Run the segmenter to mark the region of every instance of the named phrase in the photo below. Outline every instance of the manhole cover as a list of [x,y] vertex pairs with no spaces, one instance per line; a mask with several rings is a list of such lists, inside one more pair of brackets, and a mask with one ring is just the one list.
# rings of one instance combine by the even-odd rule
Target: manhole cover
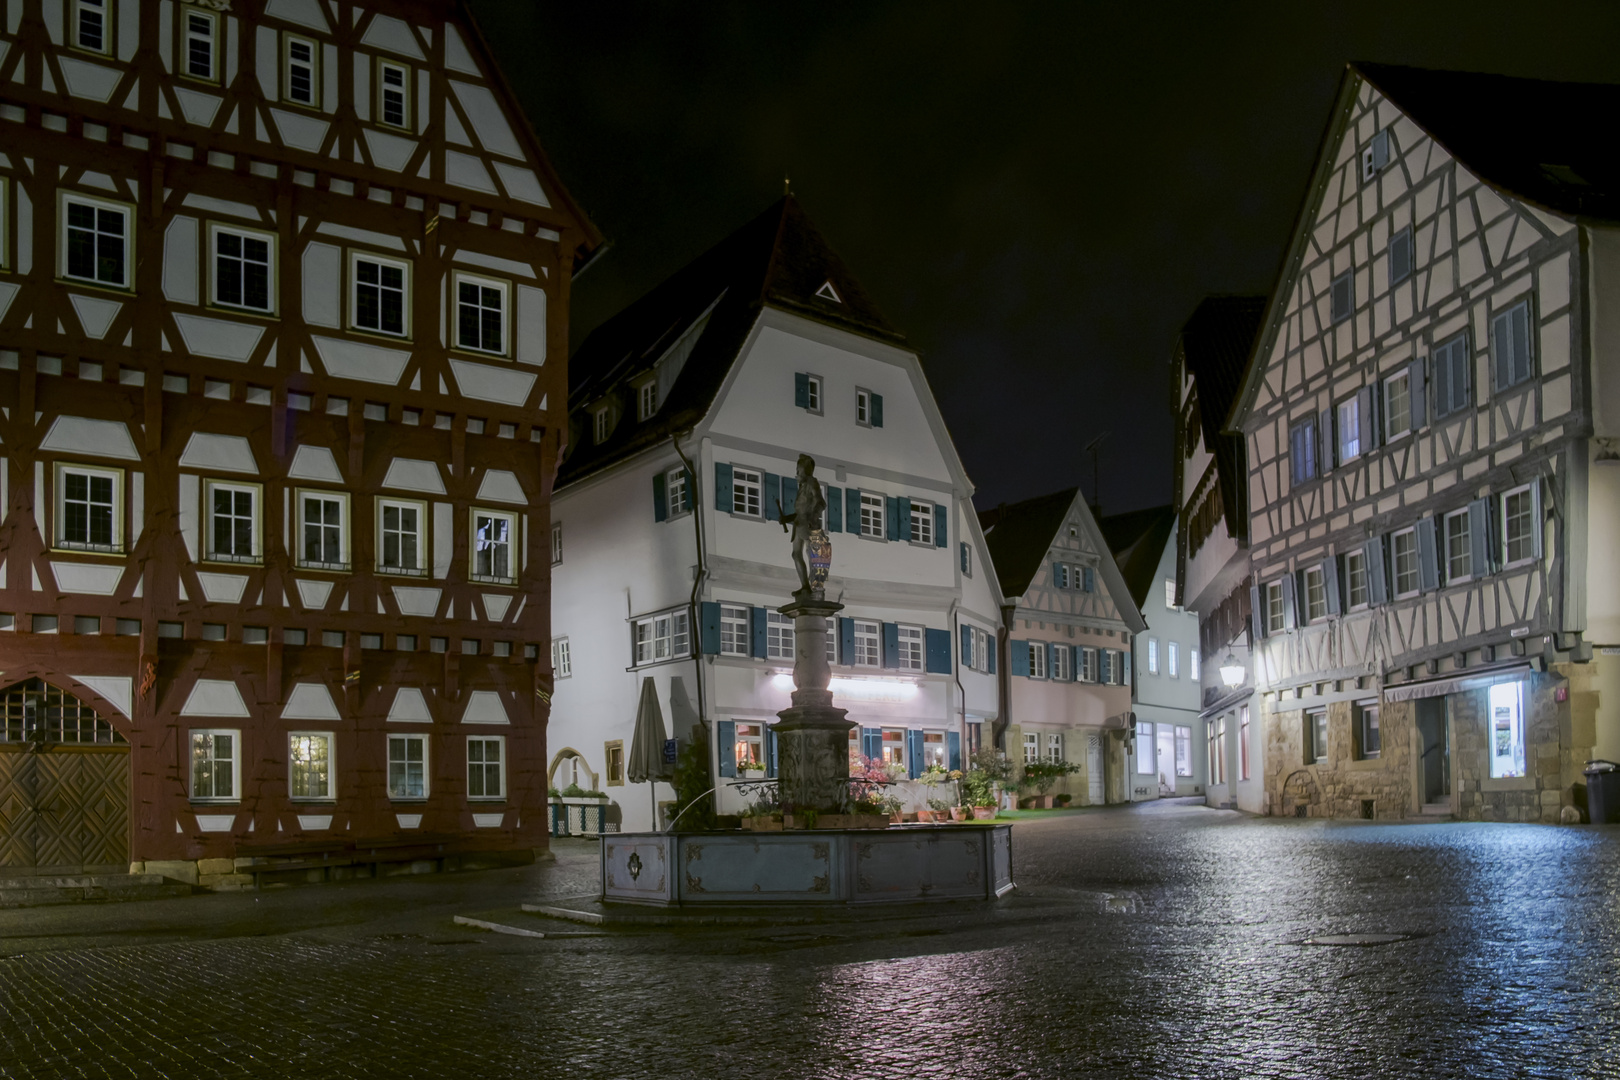
[[1322,935],[1306,939],[1300,944],[1318,946],[1341,946],[1360,947],[1381,945],[1408,940],[1411,935],[1391,933],[1358,933],[1348,934]]

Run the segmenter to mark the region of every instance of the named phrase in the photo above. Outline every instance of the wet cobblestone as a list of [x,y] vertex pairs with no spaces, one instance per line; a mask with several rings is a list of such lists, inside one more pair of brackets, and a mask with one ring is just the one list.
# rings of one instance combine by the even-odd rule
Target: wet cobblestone
[[[317,888],[272,894],[0,914],[0,1076],[345,1077],[1468,1077],[1615,1076],[1620,1070],[1620,829],[1492,825],[1389,825],[1263,820],[1171,804],[1020,821],[1014,835],[1021,898],[989,925],[906,921],[805,927],[616,932],[601,936],[527,941],[455,928],[451,914],[576,892],[591,876],[593,849],[570,847],[555,866],[453,879]],[[1410,940],[1356,949],[1302,945],[1312,935],[1402,933]]]

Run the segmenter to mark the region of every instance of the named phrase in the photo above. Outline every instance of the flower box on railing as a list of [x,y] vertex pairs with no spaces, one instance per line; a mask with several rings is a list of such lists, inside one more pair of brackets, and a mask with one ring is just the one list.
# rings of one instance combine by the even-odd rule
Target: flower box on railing
[[606,817],[607,797],[584,797],[563,796],[554,798],[554,806],[560,802],[565,821],[564,832],[556,835],[583,836],[597,836],[606,831]]

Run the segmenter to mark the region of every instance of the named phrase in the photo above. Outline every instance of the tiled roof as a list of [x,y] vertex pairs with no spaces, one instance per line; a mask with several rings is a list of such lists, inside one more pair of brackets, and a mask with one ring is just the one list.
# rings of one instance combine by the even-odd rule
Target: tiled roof
[[1029,587],[1059,532],[1076,497],[1077,487],[994,508],[979,513],[978,517],[986,536],[986,545],[1004,595],[1010,600],[1022,595]]
[[1098,522],[1137,608],[1142,608],[1157,579],[1157,570],[1167,543],[1176,526],[1177,512],[1173,505],[1152,508],[1103,517]]

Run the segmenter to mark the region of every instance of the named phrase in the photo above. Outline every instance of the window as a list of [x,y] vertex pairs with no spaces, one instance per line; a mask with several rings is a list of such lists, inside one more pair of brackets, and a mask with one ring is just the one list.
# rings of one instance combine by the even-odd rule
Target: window
[[1446,581],[1452,583],[1467,581],[1473,573],[1469,514],[1466,509],[1447,514],[1444,518],[1443,535]]
[[910,503],[910,530],[912,542],[929,547],[934,546],[934,503],[912,499]]
[[455,277],[457,301],[457,343],[460,348],[501,355],[505,354],[507,298],[508,286],[505,282],[458,273]]
[[658,401],[657,396],[658,387],[656,381],[649,381],[639,387],[637,392],[638,410],[638,420],[644,422],[651,419],[656,413]]
[[1505,565],[1513,565],[1536,557],[1538,523],[1536,509],[1536,493],[1534,485],[1526,485],[1505,493],[1502,499],[1502,534],[1504,542]]
[[1394,233],[1389,241],[1388,250],[1389,265],[1388,270],[1390,285],[1398,284],[1409,277],[1413,268],[1413,235],[1410,225]]
[[762,516],[762,475],[757,471],[733,467],[732,473],[732,513],[758,518]]
[[1147,665],[1149,674],[1158,674],[1160,669],[1159,660],[1159,644],[1156,638],[1148,638],[1148,644]]
[[1384,406],[1383,439],[1387,442],[1406,434],[1412,430],[1410,371],[1403,371],[1384,380],[1383,387]]
[[605,443],[611,433],[611,406],[602,406],[593,412],[593,437],[595,444],[599,445]]
[[216,15],[189,9],[184,12],[183,47],[183,74],[195,79],[217,82],[216,62],[218,22]]
[[1351,397],[1337,405],[1338,460],[1342,463],[1350,461],[1360,456],[1364,449],[1361,442],[1361,433],[1360,401],[1359,397]]
[[208,480],[205,495],[208,507],[207,558],[216,561],[239,562],[257,562],[261,555],[258,536],[259,490],[258,486]]
[[1494,316],[1492,322],[1491,346],[1495,354],[1494,358],[1495,384],[1498,389],[1504,389],[1527,381],[1531,374],[1531,337],[1529,331],[1529,300],[1523,300]]
[[423,530],[426,507],[425,503],[388,499],[378,499],[378,570],[384,573],[407,574],[422,574],[426,572],[426,548]]
[[476,800],[497,800],[505,798],[504,767],[505,761],[503,736],[470,736],[467,745],[468,779],[468,798]]
[[853,621],[853,628],[855,651],[854,665],[864,667],[880,667],[880,654],[881,626],[877,621],[857,620]]
[[299,565],[313,569],[344,571],[350,569],[346,539],[347,527],[347,496],[340,493],[301,491],[297,493],[299,545]]
[[1098,665],[1097,682],[1104,685],[1111,685],[1116,684],[1114,672],[1115,667],[1114,650],[1100,649],[1097,652]]
[[1053,584],[1055,588],[1064,589],[1069,587],[1070,569],[1065,563],[1054,563],[1052,568]]
[[1209,765],[1209,784],[1214,785],[1222,785],[1226,783],[1225,743],[1226,739],[1226,718],[1224,715],[1210,721],[1207,738],[1207,749]]
[[1306,622],[1312,622],[1328,617],[1328,603],[1325,577],[1321,565],[1313,565],[1303,571],[1302,576]]
[[296,800],[329,800],[334,798],[331,733],[294,732],[289,734],[289,798]]
[[1494,684],[1488,688],[1488,706],[1490,714],[1490,774],[1492,778],[1518,777],[1526,775],[1526,763],[1523,709],[1523,681],[1515,681]]
[[474,581],[501,584],[510,584],[516,581],[515,547],[517,539],[517,514],[510,512],[496,511],[474,508],[472,512],[472,547],[471,574]]
[[885,538],[885,525],[884,521],[885,505],[883,497],[862,491],[860,495],[860,520],[859,525],[860,535],[881,539]]
[[1328,712],[1324,709],[1304,713],[1306,733],[1306,763],[1325,764],[1328,759],[1327,730]]
[[625,782],[625,766],[623,740],[614,740],[605,743],[604,747],[605,755],[605,782],[607,786],[622,786]]
[[389,61],[379,61],[378,88],[379,111],[378,119],[381,124],[398,128],[407,128],[411,127],[410,71],[407,66]]
[[637,620],[634,625],[635,641],[635,662],[639,665],[686,657],[689,650],[689,637],[688,614],[685,610],[676,610]]
[[1137,773],[1144,775],[1151,775],[1157,772],[1155,754],[1154,723],[1139,721],[1136,726],[1135,745],[1135,755],[1137,762]]
[[79,49],[102,54],[111,53],[108,14],[108,0],[74,0],[73,9],[72,44]]
[[1055,644],[1050,648],[1051,676],[1055,681],[1072,681],[1073,677],[1072,662],[1073,650],[1067,646]]
[[1238,730],[1239,746],[1239,780],[1250,780],[1249,734],[1250,724],[1250,717],[1249,706],[1243,705],[1239,712],[1239,726]]
[[1063,734],[1058,732],[1048,732],[1046,736],[1046,747],[1045,760],[1056,763],[1064,761]]
[[1349,608],[1353,610],[1367,605],[1370,601],[1366,558],[1364,549],[1358,549],[1346,553],[1344,557],[1345,575]]
[[1176,585],[1174,579],[1166,579],[1164,582],[1165,606],[1172,609],[1177,608],[1176,599]]
[[561,523],[554,523],[551,528],[552,565],[560,565],[563,560],[563,536]]
[[1358,746],[1358,757],[1362,759],[1377,759],[1381,754],[1381,737],[1379,721],[1379,704],[1375,701],[1355,703],[1352,707]]
[[1296,423],[1290,430],[1290,459],[1292,480],[1295,485],[1307,482],[1318,475],[1317,452],[1317,421],[1314,414]]
[[1039,761],[1039,734],[1030,732],[1023,735],[1023,761],[1025,765],[1033,764]]
[[1094,683],[1098,681],[1098,650],[1092,647],[1083,647],[1079,650],[1080,656],[1080,669],[1079,676],[1082,681]]
[[793,660],[795,653],[795,627],[793,618],[772,610],[767,612],[766,641],[766,653],[768,658]]
[[388,740],[388,794],[390,799],[424,799],[428,796],[427,747],[427,737],[423,735],[389,735]]
[[191,779],[190,798],[195,801],[237,801],[239,797],[239,730],[193,730],[191,734]]
[[1268,634],[1282,632],[1285,628],[1285,605],[1281,580],[1266,583],[1263,587],[1265,607],[1265,629]]
[[283,99],[289,102],[312,107],[318,105],[320,93],[319,82],[318,47],[312,40],[284,34]]
[[856,392],[856,415],[857,423],[863,426],[878,428],[883,427],[883,407],[882,396],[867,390],[858,388]]
[[130,263],[132,254],[130,241],[131,217],[129,207],[75,195],[64,195],[62,201],[63,236],[62,265],[65,278],[121,289],[130,288]]
[[903,767],[907,766],[906,743],[907,732],[903,729],[884,729],[882,733],[882,762],[886,765],[898,765]]
[[1191,727],[1177,726],[1174,730],[1174,759],[1176,775],[1180,777],[1189,777],[1193,775],[1190,756],[1191,752]]
[[1166,648],[1167,672],[1170,678],[1179,678],[1178,651],[1179,647],[1177,642],[1168,642]]
[[681,466],[668,471],[665,475],[666,505],[667,513],[671,515],[692,511],[691,491],[687,481],[687,471]]
[[924,670],[924,631],[923,627],[903,624],[897,627],[898,641],[898,666],[900,670],[920,671]]
[[747,607],[740,605],[720,604],[720,651],[722,655],[741,656],[749,656],[750,650],[749,612]]
[[1436,417],[1445,416],[1459,411],[1471,404],[1469,360],[1466,333],[1456,335],[1434,349],[1432,354],[1434,393],[1434,409]]
[[802,407],[813,413],[820,413],[822,409],[822,381],[819,376],[811,375],[804,375],[804,394]]
[[1354,300],[1353,275],[1351,271],[1346,271],[1331,281],[1330,288],[1331,321],[1336,324],[1348,319],[1353,312]]
[[269,235],[216,225],[210,227],[214,253],[212,287],[212,302],[216,305],[266,312],[273,311],[273,255],[275,238]]
[[553,640],[551,644],[551,659],[554,678],[566,678],[571,676],[571,653],[570,642],[567,637],[561,637]]
[[1047,666],[1048,646],[1046,642],[1029,642],[1030,660],[1030,677],[1038,679],[1047,679]]
[[1200,659],[1200,655],[1198,649],[1191,649],[1189,652],[1189,671],[1192,678],[1201,678]]
[[1389,148],[1389,129],[1376,131],[1366,146],[1361,149],[1360,156],[1362,181],[1370,181],[1388,164]]
[[750,767],[757,770],[766,768],[764,724],[737,722],[735,726],[734,759],[738,773]]
[[963,540],[959,545],[961,574],[966,577],[971,577],[973,573],[972,566],[972,550],[970,544]]
[[1413,528],[1391,534],[1391,548],[1394,577],[1395,594],[1400,597],[1415,595],[1420,587],[1416,534]]
[[932,767],[943,769],[949,769],[949,760],[946,735],[941,731],[928,731],[923,733],[923,741],[922,745],[923,759],[920,764],[922,771]]
[[406,336],[408,332],[408,312],[407,295],[409,279],[409,263],[354,252],[351,256],[351,320],[354,329],[393,336]]
[[56,547],[60,549],[115,553],[122,551],[122,471],[79,466],[58,465],[56,471]]

